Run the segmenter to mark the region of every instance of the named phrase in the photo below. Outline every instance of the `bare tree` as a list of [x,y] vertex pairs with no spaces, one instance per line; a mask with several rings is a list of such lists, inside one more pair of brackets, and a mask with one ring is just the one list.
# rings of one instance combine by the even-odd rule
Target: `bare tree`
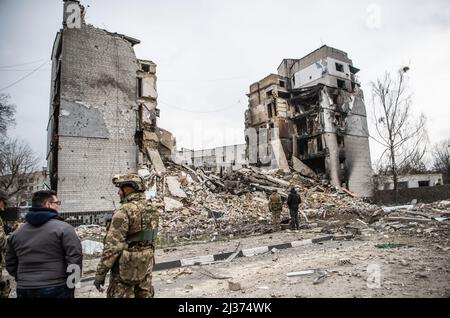
[[431,152],[433,165],[433,170],[443,174],[447,184],[449,182],[450,172],[450,140],[446,140],[439,143],[434,146]]
[[9,95],[4,94],[0,92],[0,137],[4,137],[6,134],[8,127],[14,124],[15,122],[14,116],[15,114],[15,105],[9,103]]
[[30,146],[26,143],[17,139],[6,139],[6,140],[0,153],[0,188],[8,192],[10,197],[13,197],[21,194],[25,190],[29,183],[28,179],[37,168],[39,162],[38,158],[34,153]]
[[378,79],[376,83],[372,83],[372,89],[374,118],[377,136],[372,138],[385,148],[380,158],[380,162],[385,168],[386,174],[391,174],[394,185],[394,190],[397,190],[399,173],[408,173],[408,171],[416,169],[421,169],[422,160],[426,152],[426,148],[428,140],[425,126],[426,118],[422,113],[418,119],[413,118],[411,111],[411,96],[408,91],[406,74],[410,67],[403,67],[394,79],[387,71],[382,79]]

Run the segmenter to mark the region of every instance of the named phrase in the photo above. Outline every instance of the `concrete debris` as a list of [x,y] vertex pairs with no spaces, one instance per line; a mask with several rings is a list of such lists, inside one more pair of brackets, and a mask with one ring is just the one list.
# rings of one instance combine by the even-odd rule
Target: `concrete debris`
[[290,272],[286,274],[288,278],[289,277],[304,276],[313,274],[316,272],[313,270],[307,270],[303,271],[295,272]]
[[234,291],[238,291],[242,289],[240,283],[232,282],[233,281],[228,281],[228,284],[229,290]]
[[400,210],[409,210],[413,208],[415,206],[413,205],[403,205],[401,206],[384,207],[382,207],[383,211],[388,213],[393,211]]
[[407,260],[401,259],[400,262],[401,265],[407,267],[405,266],[409,266],[409,262],[405,261]]
[[170,176],[171,177],[167,177],[166,180],[169,191],[173,196],[181,198],[186,198],[187,196],[186,194],[181,188],[180,182],[178,181],[176,177]]
[[347,258],[343,258],[345,259],[339,259],[337,263],[337,265],[342,266],[348,265],[352,265],[351,260]]
[[103,240],[104,236],[106,235],[106,231],[105,227],[97,225],[82,225],[77,227],[76,226],[75,230],[79,238],[83,241],[84,239],[97,240]]
[[103,244],[99,242],[90,240],[84,240],[81,242],[82,246],[83,254],[90,255],[99,255],[102,253],[103,249]]
[[164,197],[165,209],[165,211],[170,212],[172,212],[180,209],[183,208],[183,204],[180,202],[176,200],[169,197]]
[[317,176],[313,170],[311,169],[305,164],[302,161],[295,157],[293,157],[293,168],[296,172],[300,173],[303,176],[311,178],[316,178]]
[[314,285],[320,284],[321,283],[329,276],[327,271],[321,270],[317,272],[319,273],[319,275],[313,282]]
[[[300,231],[311,229],[315,233],[333,234],[336,240],[346,240],[358,235],[369,236],[377,233],[387,237],[392,233],[399,231],[418,236],[428,237],[439,245],[450,229],[450,201],[440,201],[428,204],[419,203],[412,205],[381,207],[354,196],[350,192],[335,188],[327,181],[308,178],[297,172],[284,172],[280,170],[266,170],[254,167],[235,170],[219,175],[199,168],[195,170],[186,166],[167,161],[165,167],[165,213],[161,214],[158,238],[163,246],[179,245],[188,242],[207,242],[273,232],[272,216],[268,208],[268,198],[272,191],[278,191],[283,201],[280,229],[288,231],[290,216],[286,201],[290,189],[296,187],[301,196],[302,202],[299,209]],[[105,234],[105,228],[98,226],[82,226],[77,228],[77,232],[81,239],[102,240]]]
[[165,173],[166,171],[166,169],[163,162],[157,149],[152,149],[148,147],[146,150],[147,152],[147,154],[152,164],[152,165],[156,171],[156,172],[161,173]]

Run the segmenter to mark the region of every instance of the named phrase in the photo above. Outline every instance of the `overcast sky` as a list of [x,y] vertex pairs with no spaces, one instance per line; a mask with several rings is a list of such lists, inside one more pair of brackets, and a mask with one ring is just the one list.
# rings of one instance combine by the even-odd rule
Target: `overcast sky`
[[[247,94],[250,84],[275,71],[283,58],[300,58],[324,44],[346,51],[356,67],[361,69],[359,75],[365,95],[370,124],[371,106],[370,83],[387,70],[394,72],[404,65],[410,65],[410,88],[413,93],[413,109],[416,114],[423,112],[427,116],[429,136],[432,142],[450,138],[448,90],[450,86],[450,0],[425,1],[359,1],[239,0],[155,1],[83,0],[82,4],[87,6],[86,23],[140,39],[142,44],[135,46],[137,57],[154,61],[157,65],[160,117],[159,126],[172,131],[176,137],[178,146],[197,149],[244,142],[244,112],[247,107]],[[28,141],[45,164],[46,142],[50,85],[50,56],[55,35],[62,25],[63,0],[0,0],[0,93],[10,93],[12,102],[17,105],[16,126],[10,134]],[[371,153],[373,162],[380,155],[380,148],[371,141]],[[34,70],[37,70],[8,89],[4,89]]]

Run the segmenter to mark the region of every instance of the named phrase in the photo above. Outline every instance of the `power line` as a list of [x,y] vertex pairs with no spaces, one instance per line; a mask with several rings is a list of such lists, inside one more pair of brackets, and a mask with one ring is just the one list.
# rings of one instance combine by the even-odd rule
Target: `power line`
[[234,104],[234,105],[218,109],[212,110],[203,110],[205,111],[199,110],[191,110],[172,105],[163,101],[159,98],[158,97],[158,102],[162,102],[161,103],[176,109],[179,110],[187,112],[196,113],[212,113],[221,112],[229,109],[239,104],[239,105],[243,105],[242,104],[240,101],[240,100]]
[[[32,71],[32,69],[0,69],[0,72],[25,72]],[[50,71],[50,69],[42,69],[39,71]]]
[[180,83],[189,82],[214,82],[225,81],[243,79],[249,79],[249,77],[245,76],[241,76],[237,77],[224,78],[208,79],[184,79],[170,80],[166,80],[160,79],[157,81],[161,82],[165,82],[169,83],[174,82],[172,83],[182,82]]
[[43,63],[35,69],[33,70],[29,73],[22,77],[16,81],[12,83],[5,87],[1,88],[0,87],[0,91],[2,91],[11,87],[25,79],[37,71],[49,62],[50,61],[46,61]]
[[9,68],[21,66],[33,64],[40,62],[46,59],[39,59],[41,60],[32,61],[18,64],[6,65],[0,66],[0,68]]

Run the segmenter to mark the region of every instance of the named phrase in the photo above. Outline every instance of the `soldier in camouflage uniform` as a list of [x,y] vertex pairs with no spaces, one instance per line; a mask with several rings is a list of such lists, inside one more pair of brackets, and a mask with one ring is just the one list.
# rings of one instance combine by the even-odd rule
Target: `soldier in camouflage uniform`
[[[5,266],[5,253],[6,239],[6,235],[3,222],[0,216],[0,298],[8,298],[9,296],[10,288],[9,281],[3,280],[2,276],[2,272]],[[8,196],[6,192],[0,189],[0,215],[6,207]]]
[[269,210],[272,214],[272,223],[275,231],[280,229],[280,220],[282,209],[282,203],[281,196],[275,191],[273,191],[269,198]]
[[113,183],[118,187],[122,205],[114,213],[104,241],[104,248],[102,256],[97,268],[94,284],[101,293],[107,273],[111,270],[107,298],[154,298],[154,290],[152,284],[152,273],[154,262],[154,256],[155,242],[159,220],[159,213],[164,207],[162,200],[155,198],[148,200],[144,197],[145,184],[143,179],[134,173],[127,175],[120,175],[113,178]]

